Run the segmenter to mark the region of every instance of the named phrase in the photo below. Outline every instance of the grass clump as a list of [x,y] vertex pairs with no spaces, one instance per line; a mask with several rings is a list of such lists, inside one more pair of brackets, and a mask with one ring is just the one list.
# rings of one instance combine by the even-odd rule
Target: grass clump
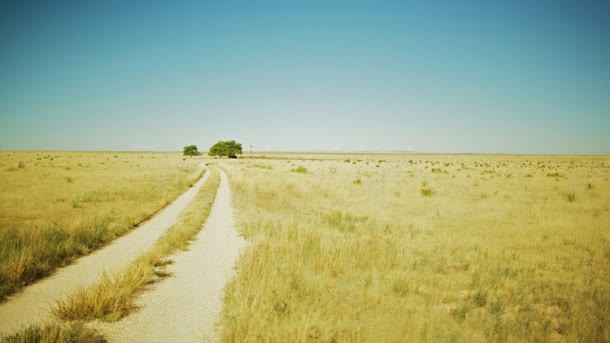
[[292,172],[301,173],[307,173],[308,171],[306,167],[302,166],[299,166],[296,168],[291,169]]
[[72,324],[52,324],[41,327],[39,326],[30,326],[16,333],[2,339],[2,343],[103,343],[107,342],[104,338],[94,330],[86,328],[83,324],[74,323]]
[[362,184],[362,180],[360,178],[356,178],[358,179],[353,180],[353,184],[357,185],[361,185]]
[[575,192],[570,192],[566,194],[566,199],[570,202],[574,202],[576,200],[576,196]]
[[429,187],[422,187],[421,190],[421,194],[426,197],[432,196],[435,192],[433,188]]
[[136,294],[146,288],[148,284],[170,274],[163,269],[170,262],[164,258],[180,249],[184,249],[199,231],[211,210],[220,181],[219,173],[214,171],[193,200],[181,214],[176,224],[167,231],[155,244],[150,250],[135,261],[126,269],[111,276],[105,274],[99,283],[87,289],[81,290],[73,294],[66,299],[58,301],[54,309],[54,314],[59,318],[65,320],[92,320],[97,319],[110,322],[117,321],[131,312]]
[[561,178],[565,177],[565,175],[558,172],[555,172],[551,173],[547,173],[547,177],[556,177]]

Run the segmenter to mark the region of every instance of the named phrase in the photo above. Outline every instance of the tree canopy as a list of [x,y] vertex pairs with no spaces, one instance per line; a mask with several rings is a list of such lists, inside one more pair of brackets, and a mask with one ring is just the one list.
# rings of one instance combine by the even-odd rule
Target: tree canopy
[[186,146],[182,149],[184,149],[183,154],[186,156],[194,156],[201,155],[201,154],[198,150],[197,146],[195,145],[188,145],[190,146]]
[[215,144],[210,148],[209,153],[210,156],[226,156],[230,158],[236,158],[238,154],[242,154],[242,145],[239,143],[237,143],[233,140],[229,141],[220,141]]

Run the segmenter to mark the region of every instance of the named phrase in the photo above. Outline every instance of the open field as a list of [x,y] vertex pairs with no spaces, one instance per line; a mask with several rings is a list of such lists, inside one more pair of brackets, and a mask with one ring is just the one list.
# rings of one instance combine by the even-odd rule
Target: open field
[[238,263],[236,279],[228,286],[223,314],[223,341],[345,341],[378,342],[419,341],[516,342],[520,341],[589,342],[610,340],[610,165],[609,157],[441,155],[402,154],[382,155],[314,155],[278,154],[222,162],[230,177],[239,226],[249,244]]
[[111,153],[61,152],[0,152],[0,277],[0,299],[28,284],[50,273],[56,268],[81,255],[86,254],[128,231],[167,204],[193,184],[202,172],[197,166],[201,159],[184,159],[179,153]]

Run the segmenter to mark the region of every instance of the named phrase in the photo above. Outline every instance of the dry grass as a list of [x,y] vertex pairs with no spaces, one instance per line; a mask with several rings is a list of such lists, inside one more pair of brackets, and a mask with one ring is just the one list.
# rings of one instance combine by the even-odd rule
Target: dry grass
[[127,315],[133,308],[133,303],[138,292],[143,290],[148,285],[156,281],[160,278],[168,275],[162,267],[171,262],[165,258],[179,249],[186,249],[189,243],[198,233],[211,210],[220,181],[219,173],[214,169],[209,178],[195,197],[180,215],[177,223],[169,229],[155,244],[150,250],[135,261],[126,269],[111,276],[105,274],[99,283],[90,288],[81,290],[73,294],[66,299],[58,302],[54,310],[55,315],[59,318],[65,320],[90,320],[99,319],[105,321],[115,321]]
[[29,327],[13,335],[4,338],[1,342],[10,343],[103,343],[107,341],[95,331],[87,328],[80,324],[72,324],[66,325],[52,324],[44,327],[37,327],[35,326]]
[[[237,265],[237,277],[227,288],[222,320],[223,341],[323,341],[395,342],[400,341],[459,341],[466,342],[563,341],[590,342],[610,340],[610,187],[610,160],[606,157],[411,155],[365,155],[337,156],[271,155],[260,158],[223,162],[231,178],[238,223],[249,244]],[[301,165],[308,173],[290,172]],[[252,168],[256,163],[270,168]]]
[[197,165],[202,159],[184,159],[177,153],[94,153],[72,152],[0,152],[0,277],[0,300],[24,286],[51,273],[56,268],[66,264],[75,257],[86,254],[123,234],[170,202],[194,183],[199,176]]

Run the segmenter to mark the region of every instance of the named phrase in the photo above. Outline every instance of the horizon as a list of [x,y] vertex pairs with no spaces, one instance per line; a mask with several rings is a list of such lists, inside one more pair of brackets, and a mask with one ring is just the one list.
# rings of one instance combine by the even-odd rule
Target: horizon
[[[310,154],[333,155],[338,155],[342,154],[349,155],[382,155],[384,154],[391,155],[482,155],[499,156],[497,155],[516,156],[533,156],[582,157],[608,157],[610,154],[581,154],[527,153],[518,153],[486,152],[482,153],[462,152],[440,152],[397,150],[366,150],[362,151],[352,150],[262,150],[252,150],[252,152],[244,150],[240,156],[247,157],[252,155],[295,154],[301,154],[306,155]],[[94,153],[173,153],[182,154],[183,150],[0,150],[5,153],[16,152],[36,153],[49,152]],[[200,153],[206,153],[210,152],[207,150],[199,150]]]
[[218,141],[232,139],[242,143],[245,155],[251,143],[258,152],[403,152],[441,154],[563,155],[608,156],[610,152],[610,3],[535,2],[520,1],[493,5],[484,1],[423,3],[379,2],[368,1],[287,3],[213,2],[144,5],[135,3],[61,1],[37,4],[0,4],[0,129],[0,151],[179,151],[189,143],[206,148]]

